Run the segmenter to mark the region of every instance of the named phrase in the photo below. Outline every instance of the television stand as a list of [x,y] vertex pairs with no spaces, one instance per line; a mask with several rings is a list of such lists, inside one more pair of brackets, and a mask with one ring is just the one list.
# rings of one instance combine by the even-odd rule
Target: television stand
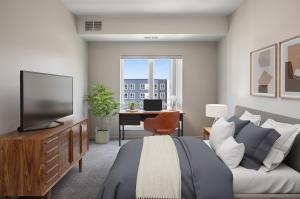
[[89,149],[89,139],[88,120],[85,118],[67,118],[63,120],[59,126],[53,128],[35,131],[31,131],[21,134],[16,131],[0,135],[0,160],[1,164],[0,171],[0,196],[5,196],[9,197],[14,196],[43,196],[48,199],[51,199],[51,190],[73,166],[78,164],[80,173],[82,169],[82,159]]

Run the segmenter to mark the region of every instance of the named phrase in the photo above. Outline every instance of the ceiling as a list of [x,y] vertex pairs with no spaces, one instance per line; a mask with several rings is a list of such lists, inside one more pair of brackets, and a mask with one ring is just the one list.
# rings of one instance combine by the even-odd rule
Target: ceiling
[[63,0],[65,5],[73,14],[78,15],[212,15],[225,16],[231,14],[240,4],[242,0]]

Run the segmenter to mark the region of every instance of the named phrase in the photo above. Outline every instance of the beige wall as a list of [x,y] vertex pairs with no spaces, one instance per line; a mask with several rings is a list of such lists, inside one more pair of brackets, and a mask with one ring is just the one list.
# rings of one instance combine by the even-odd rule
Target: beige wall
[[113,17],[113,16],[98,17],[98,16],[81,16],[77,17],[78,27],[78,32],[83,35],[87,34],[84,29],[84,25],[86,20],[102,20],[102,30],[98,32],[88,34],[156,34],[198,34],[202,36],[212,37],[216,37],[223,36],[227,33],[228,29],[228,21],[227,17],[217,16],[153,16],[152,17],[148,16],[122,16],[124,17],[117,16]]
[[245,0],[240,7],[231,17],[229,31],[227,35],[219,44],[218,83],[218,102],[229,104],[231,112],[233,112],[233,107],[238,104],[253,108],[294,117],[300,118],[300,100],[291,100],[276,98],[277,99],[249,96],[250,82],[250,52],[257,49],[273,44],[300,34],[300,28],[299,24],[300,14],[299,10],[300,4],[300,0]]
[[1,26],[0,37],[0,65],[1,69],[0,76],[1,81],[0,86],[0,133],[15,130],[19,125],[19,78],[20,70],[25,70],[66,75],[72,75],[74,78],[74,115],[84,115],[84,108],[83,97],[86,93],[87,89],[87,44],[78,37],[73,17],[64,7],[61,0],[28,0],[24,1],[14,0],[0,0],[0,22]]
[[[190,42],[167,43],[161,42],[157,43],[153,42],[97,42],[89,43],[88,48],[89,74],[89,87],[96,84],[104,84],[110,87],[113,91],[117,99],[119,99],[120,83],[120,55],[183,55],[183,108],[186,113],[185,117],[184,130],[185,135],[200,135],[201,129],[204,126],[210,125],[211,120],[205,117],[205,103],[215,103],[217,99],[216,85],[217,83],[216,77],[217,67],[217,47],[216,43],[204,43]],[[118,125],[117,120],[115,117],[111,126],[112,136],[115,137],[118,132]],[[131,132],[127,134],[131,137],[136,137],[144,134],[140,134],[135,132]],[[98,121],[92,118],[92,129],[94,129]]]

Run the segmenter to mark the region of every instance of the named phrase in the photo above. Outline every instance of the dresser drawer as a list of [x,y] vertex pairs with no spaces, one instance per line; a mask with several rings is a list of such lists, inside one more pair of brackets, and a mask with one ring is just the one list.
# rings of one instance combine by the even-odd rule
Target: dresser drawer
[[59,155],[57,154],[55,155],[51,158],[44,161],[45,169],[45,173],[46,173],[54,167],[54,166],[59,165]]
[[55,156],[58,156],[59,152],[59,147],[58,145],[56,146],[52,146],[54,147],[48,150],[49,151],[44,151],[44,160],[47,161],[50,159],[51,159]]
[[44,153],[48,153],[52,151],[52,149],[53,151],[55,147],[58,147],[59,142],[59,138],[58,136],[54,136],[52,137],[51,137],[47,139],[43,142],[43,147]]

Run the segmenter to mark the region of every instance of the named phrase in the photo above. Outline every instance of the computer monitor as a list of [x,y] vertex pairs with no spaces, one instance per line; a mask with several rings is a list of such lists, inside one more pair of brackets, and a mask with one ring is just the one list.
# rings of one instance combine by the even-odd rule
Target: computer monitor
[[145,99],[143,104],[145,112],[146,111],[161,111],[162,109],[162,100],[160,99]]

